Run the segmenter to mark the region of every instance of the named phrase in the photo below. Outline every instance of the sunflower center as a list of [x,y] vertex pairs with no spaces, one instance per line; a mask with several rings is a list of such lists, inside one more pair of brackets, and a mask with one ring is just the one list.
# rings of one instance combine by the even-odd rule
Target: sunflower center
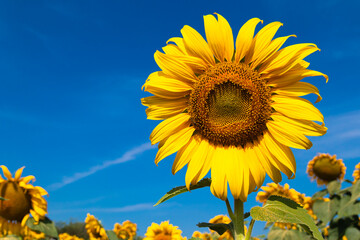
[[316,175],[317,176],[321,179],[329,182],[335,180],[340,177],[341,173],[341,166],[338,162],[334,161],[330,161],[332,160],[327,157],[323,157],[325,158],[320,158],[314,163],[313,170]]
[[155,234],[157,235],[154,237],[154,240],[171,240],[171,235],[166,234],[162,232],[162,233]]
[[270,89],[257,72],[251,69],[245,64],[240,64],[229,62],[217,64],[198,77],[199,81],[195,84],[194,89],[190,95],[189,106],[189,112],[192,118],[192,122],[198,133],[216,145],[231,146],[244,146],[257,140],[263,133],[266,129],[266,123],[271,115],[270,98]]
[[15,182],[8,181],[10,182],[4,182],[0,184],[0,196],[1,196],[8,200],[0,201],[0,216],[8,220],[13,221],[21,221],[25,215],[26,215],[30,212],[31,206],[30,196],[28,196],[20,186]]

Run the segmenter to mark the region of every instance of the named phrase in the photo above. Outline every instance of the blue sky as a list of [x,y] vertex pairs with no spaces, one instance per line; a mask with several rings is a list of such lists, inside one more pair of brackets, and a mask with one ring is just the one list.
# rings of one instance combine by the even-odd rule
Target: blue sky
[[[107,229],[112,229],[115,222],[121,222],[128,219],[138,224],[138,234],[143,235],[150,224],[167,220],[180,227],[188,238],[197,228],[196,223],[208,220],[218,214],[226,213],[225,205],[211,194],[208,188],[184,194],[158,207],[151,207],[162,195],[175,186],[184,185],[185,168],[174,176],[170,172],[173,156],[163,160],[157,168],[153,162],[157,150],[149,145],[149,136],[152,130],[159,122],[146,120],[145,109],[139,99],[148,95],[140,90],[149,73],[159,70],[153,58],[154,51],[161,49],[170,37],[180,36],[180,29],[185,25],[190,25],[204,35],[203,15],[219,12],[228,20],[235,34],[249,18],[258,17],[264,20],[264,25],[275,20],[285,23],[278,32],[277,37],[296,33],[297,37],[289,40],[289,44],[309,42],[316,43],[321,50],[306,59],[311,62],[310,68],[328,74],[330,79],[327,85],[322,77],[307,80],[319,88],[323,101],[315,105],[324,113],[328,133],[324,137],[311,138],[315,146],[309,150],[294,150],[298,165],[297,177],[293,180],[282,180],[299,191],[311,195],[320,188],[311,183],[305,172],[307,163],[318,153],[336,154],[343,159],[348,169],[346,177],[350,178],[355,165],[360,159],[360,86],[358,73],[360,50],[360,28],[356,20],[360,5],[358,1],[307,1],[292,3],[288,1],[194,1],[165,1],[0,1],[0,71],[1,77],[0,100],[0,164],[5,164],[12,172],[25,165],[24,175],[36,175],[36,183],[49,191],[48,203],[49,217],[55,221],[84,220],[88,211],[99,218]],[[245,206],[246,210],[257,204],[253,192]],[[256,223],[254,233],[261,233],[263,225]]]

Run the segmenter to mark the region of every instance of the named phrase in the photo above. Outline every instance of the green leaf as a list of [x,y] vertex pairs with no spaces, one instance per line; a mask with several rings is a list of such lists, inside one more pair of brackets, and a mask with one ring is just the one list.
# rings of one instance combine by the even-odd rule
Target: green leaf
[[188,240],[204,240],[202,238],[192,237]]
[[341,185],[341,183],[336,180],[333,181],[329,183],[328,182],[327,189],[330,195],[332,195],[336,194],[340,191]]
[[320,200],[316,200],[313,205],[313,209],[314,213],[318,218],[318,219],[322,221],[322,223],[326,225],[327,223],[331,221],[336,214],[339,209],[340,205],[340,198],[337,196],[336,196],[329,201]]
[[310,240],[311,238],[312,237],[304,232],[292,229],[287,229],[275,228],[271,230],[270,230],[268,234],[268,240],[285,240],[289,239],[294,240]]
[[197,224],[198,227],[205,227],[209,228],[214,231],[216,231],[220,236],[228,230],[232,231],[233,230],[233,226],[232,222],[228,224],[223,223],[219,223],[213,224],[215,223],[208,223],[202,222]]
[[323,239],[312,217],[308,214],[306,210],[302,208],[299,204],[289,199],[278,196],[270,196],[266,202],[263,207],[253,207],[250,212],[253,219],[263,221],[277,222],[298,224],[311,234],[314,238],[319,240],[323,240]]
[[[182,193],[187,192],[188,192],[188,189],[185,187],[187,186],[180,186],[174,188],[165,194],[154,206],[156,206]],[[192,190],[200,188],[207,187],[211,185],[211,179],[209,178],[204,178],[196,184],[190,186],[190,190]]]
[[0,200],[3,201],[8,200],[8,199],[1,197],[0,196]]
[[26,226],[35,231],[46,233],[44,234],[50,237],[57,238],[58,238],[58,233],[56,229],[55,225],[49,218],[45,217],[45,219],[39,221],[38,224],[35,224],[35,221],[33,217],[30,217],[26,222]]
[[312,197],[312,200],[320,199],[327,195],[328,194],[328,190],[326,189],[324,189],[320,191],[315,193]]
[[119,240],[115,232],[111,230],[106,230],[106,234],[107,234],[109,240]]
[[359,229],[358,229],[354,227],[351,227],[347,228],[345,232],[345,236],[346,236],[348,240],[356,240],[360,239],[360,233]]
[[250,212],[246,212],[245,214],[244,212],[244,219],[248,218],[250,216]]
[[346,205],[343,206],[343,208],[346,208],[347,207],[360,198],[360,181],[358,181],[352,186],[351,197],[349,201],[348,201]]
[[350,202],[351,196],[350,194],[344,194],[341,199],[340,202],[340,208],[338,212],[338,216],[341,218],[345,217],[349,217],[355,215],[359,215],[360,213],[360,203],[357,199],[355,202]]

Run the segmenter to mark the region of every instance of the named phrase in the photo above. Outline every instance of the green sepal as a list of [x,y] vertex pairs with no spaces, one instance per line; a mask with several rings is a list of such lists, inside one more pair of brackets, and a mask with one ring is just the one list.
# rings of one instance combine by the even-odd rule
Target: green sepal
[[323,240],[323,238],[320,233],[312,217],[308,214],[306,210],[302,208],[299,204],[289,199],[274,195],[269,197],[263,207],[253,207],[250,212],[252,218],[260,221],[277,222],[297,224],[299,225],[316,239]]
[[222,223],[208,223],[202,222],[197,224],[198,227],[205,227],[209,228],[214,231],[216,231],[220,236],[228,230],[233,231],[233,224],[232,222],[228,224]]
[[275,228],[275,227],[271,229],[268,234],[268,240],[282,240],[286,239],[297,240],[308,240],[312,239],[310,235],[306,234],[307,233],[302,231],[291,229],[287,229]]
[[119,239],[116,234],[113,230],[106,230],[106,234],[107,234],[109,240],[119,240]]
[[[154,206],[156,206],[182,193],[188,192],[189,190],[185,187],[187,186],[180,186],[172,189],[163,196]],[[190,190],[192,190],[205,187],[209,187],[211,184],[211,179],[209,178],[204,178],[196,184],[190,186]]]
[[26,222],[26,226],[35,231],[44,233],[47,236],[55,238],[58,238],[58,233],[54,223],[47,217],[46,217],[42,220],[40,220],[36,225],[33,217],[30,217]]
[[0,200],[3,201],[8,200],[8,199],[1,197],[0,196]]
[[327,184],[327,189],[329,193],[329,195],[333,195],[339,193],[339,192],[341,188],[341,183],[339,181],[335,180]]

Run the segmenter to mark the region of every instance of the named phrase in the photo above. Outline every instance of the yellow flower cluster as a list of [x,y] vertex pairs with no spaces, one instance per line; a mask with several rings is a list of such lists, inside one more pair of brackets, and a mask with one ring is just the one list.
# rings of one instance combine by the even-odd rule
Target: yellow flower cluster
[[147,232],[145,234],[145,238],[142,240],[184,240],[184,239],[181,235],[182,231],[177,227],[179,226],[174,226],[167,221],[165,221],[160,223],[160,225],[156,223],[153,223],[147,228]]
[[92,215],[91,216],[88,212],[87,217],[85,220],[86,225],[85,226],[86,229],[88,234],[89,234],[89,239],[92,240],[108,240],[108,237],[105,230],[101,224],[101,222]]
[[133,239],[136,234],[137,229],[137,225],[128,220],[126,222],[125,220],[122,224],[116,223],[115,223],[113,231],[114,231],[119,239],[129,240],[133,240]]
[[79,236],[74,235],[70,235],[67,233],[63,233],[59,234],[59,240],[85,240],[82,238],[77,237]]

